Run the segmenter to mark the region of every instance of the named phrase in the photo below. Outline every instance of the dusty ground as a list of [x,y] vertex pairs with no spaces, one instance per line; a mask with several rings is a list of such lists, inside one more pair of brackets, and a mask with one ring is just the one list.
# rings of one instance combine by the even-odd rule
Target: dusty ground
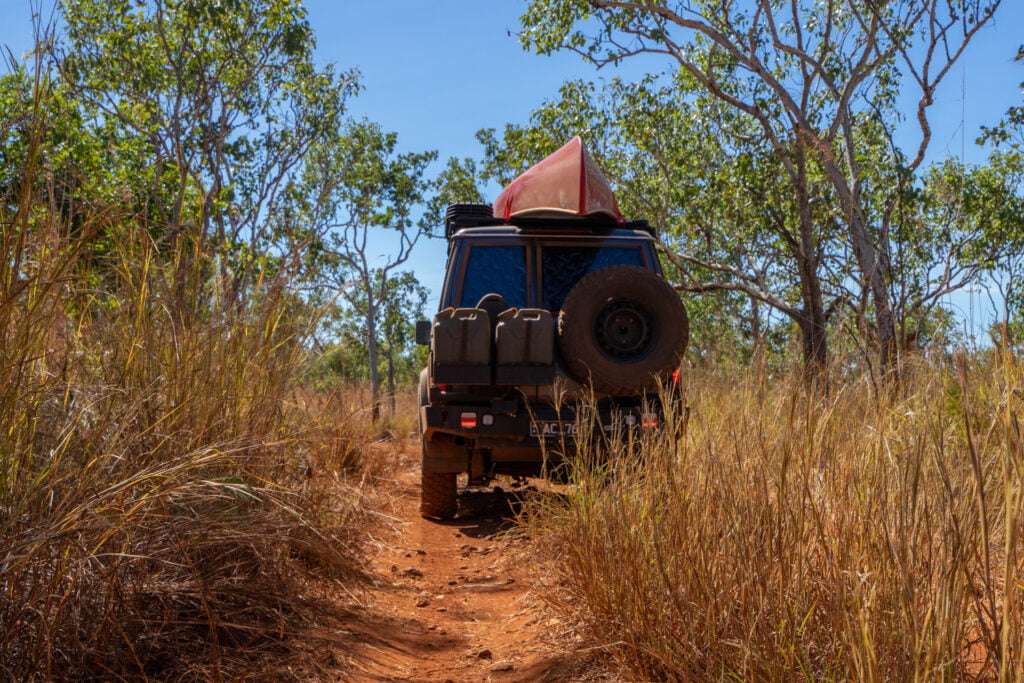
[[501,491],[469,492],[460,495],[460,516],[449,522],[424,521],[418,514],[419,488],[418,452],[410,448],[404,453],[402,466],[394,481],[393,529],[377,539],[378,550],[372,561],[375,584],[368,597],[366,611],[348,634],[355,642],[347,660],[352,664],[346,680],[367,681],[533,681],[610,680],[589,655],[575,651],[562,623],[548,611],[532,589],[542,570],[530,555],[530,541],[515,525],[512,510],[518,495]]

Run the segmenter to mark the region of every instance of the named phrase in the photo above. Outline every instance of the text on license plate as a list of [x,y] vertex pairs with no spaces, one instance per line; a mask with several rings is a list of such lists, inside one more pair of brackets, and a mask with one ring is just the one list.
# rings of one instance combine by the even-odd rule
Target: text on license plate
[[578,424],[575,422],[533,422],[530,426],[530,436],[537,437],[549,438],[561,436],[576,436],[578,433]]

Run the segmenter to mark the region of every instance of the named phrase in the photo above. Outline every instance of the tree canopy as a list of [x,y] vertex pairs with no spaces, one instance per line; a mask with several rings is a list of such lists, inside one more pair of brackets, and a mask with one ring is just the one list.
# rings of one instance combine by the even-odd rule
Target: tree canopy
[[[807,371],[817,374],[827,361],[828,326],[842,303],[850,305],[858,327],[885,369],[896,363],[908,317],[942,294],[975,265],[955,265],[947,278],[933,276],[936,266],[909,247],[917,241],[911,231],[927,225],[932,246],[944,242],[937,193],[927,201],[912,203],[915,192],[926,192],[918,173],[932,136],[928,116],[937,89],[965,49],[998,10],[999,0],[873,3],[856,0],[815,3],[756,0],[637,2],[609,0],[532,0],[522,18],[522,44],[542,54],[561,49],[576,51],[599,67],[644,54],[663,56],[667,77],[638,87],[612,86],[612,101],[630,93],[619,110],[577,120],[582,127],[606,116],[630,138],[632,163],[655,171],[648,187],[671,183],[688,189],[673,200],[677,207],[696,207],[677,227],[689,233],[690,248],[710,220],[714,225],[713,248],[676,255],[684,288],[739,291],[788,315],[801,329]],[[909,152],[896,143],[894,135],[908,97],[919,135]],[[720,196],[718,207],[694,198]],[[905,286],[908,267],[915,272],[913,286]],[[935,176],[930,187],[938,193],[940,184]]]

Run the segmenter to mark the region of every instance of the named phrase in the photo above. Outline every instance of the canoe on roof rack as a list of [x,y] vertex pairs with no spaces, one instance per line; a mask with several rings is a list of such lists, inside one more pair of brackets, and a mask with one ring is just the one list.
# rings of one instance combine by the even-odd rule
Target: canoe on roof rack
[[622,220],[611,186],[587,151],[580,137],[576,136],[562,147],[514,179],[500,194],[494,204],[494,215],[507,221],[517,218],[527,218],[583,216],[606,216],[618,222]]

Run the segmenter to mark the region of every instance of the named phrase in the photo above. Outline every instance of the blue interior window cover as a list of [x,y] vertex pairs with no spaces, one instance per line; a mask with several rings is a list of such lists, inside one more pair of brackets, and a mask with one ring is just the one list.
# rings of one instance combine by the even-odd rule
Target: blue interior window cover
[[643,257],[638,247],[590,247],[545,245],[543,249],[542,262],[542,269],[544,301],[547,308],[552,311],[560,310],[564,300],[575,283],[586,274],[611,265],[631,265],[644,266]]
[[474,307],[484,295],[491,293],[501,294],[509,307],[526,307],[526,267],[525,250],[523,246],[496,246],[474,246],[470,249],[459,303],[459,307]]

